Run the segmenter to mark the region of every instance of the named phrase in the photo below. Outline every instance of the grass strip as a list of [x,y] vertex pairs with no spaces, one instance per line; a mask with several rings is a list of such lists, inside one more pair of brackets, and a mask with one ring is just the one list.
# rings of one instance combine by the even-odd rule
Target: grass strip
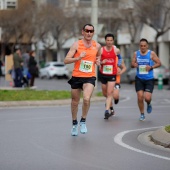
[[169,133],[170,133],[170,125],[166,125],[168,126],[165,126],[165,130]]
[[37,90],[25,89],[23,90],[0,90],[0,101],[26,101],[43,100],[49,100],[66,99],[71,98],[71,94],[70,91],[55,91],[41,90]]

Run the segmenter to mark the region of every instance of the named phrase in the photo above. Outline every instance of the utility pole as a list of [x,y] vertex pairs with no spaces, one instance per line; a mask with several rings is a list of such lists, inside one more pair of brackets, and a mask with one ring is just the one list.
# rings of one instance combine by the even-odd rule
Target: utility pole
[[[91,15],[91,24],[95,27],[93,28],[95,29],[93,38],[96,42],[98,38],[98,28],[97,30],[98,26],[98,0],[91,0],[91,8],[92,6]],[[95,89],[95,93],[97,93],[98,79],[98,67],[96,66],[95,70],[96,68],[96,82]]]
[[98,29],[97,31],[98,25],[98,0],[91,0],[92,11],[91,9],[92,13],[91,11],[91,23],[94,27],[95,30],[93,38],[96,42],[98,38]]

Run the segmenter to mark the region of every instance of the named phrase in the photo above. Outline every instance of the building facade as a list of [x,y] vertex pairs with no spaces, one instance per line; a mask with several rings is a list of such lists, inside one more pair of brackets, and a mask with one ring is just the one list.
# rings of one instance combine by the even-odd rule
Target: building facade
[[18,1],[16,0],[0,0],[0,8],[1,10],[10,9],[16,9],[18,4]]

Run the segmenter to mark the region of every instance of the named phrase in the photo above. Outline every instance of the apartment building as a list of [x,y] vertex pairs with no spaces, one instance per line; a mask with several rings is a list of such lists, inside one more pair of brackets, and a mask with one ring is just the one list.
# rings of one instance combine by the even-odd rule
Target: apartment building
[[9,9],[7,10],[12,9],[16,9],[17,7],[18,1],[16,0],[0,0],[0,9],[2,10]]

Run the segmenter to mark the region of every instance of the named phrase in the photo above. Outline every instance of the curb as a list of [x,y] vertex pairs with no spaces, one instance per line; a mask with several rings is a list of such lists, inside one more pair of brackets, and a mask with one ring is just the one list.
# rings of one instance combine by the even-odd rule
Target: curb
[[168,133],[165,129],[165,127],[164,127],[162,128],[161,128],[155,131],[150,135],[151,139],[154,143],[165,147],[166,148],[170,148],[170,133]]
[[[70,105],[71,103],[71,99],[64,99],[62,100],[50,100],[34,101],[10,101],[0,102],[0,107],[19,107],[34,106],[53,106],[66,105]],[[105,101],[105,97],[92,97],[91,100],[91,102],[96,102]],[[82,103],[82,101],[84,100],[80,99],[80,103]]]

